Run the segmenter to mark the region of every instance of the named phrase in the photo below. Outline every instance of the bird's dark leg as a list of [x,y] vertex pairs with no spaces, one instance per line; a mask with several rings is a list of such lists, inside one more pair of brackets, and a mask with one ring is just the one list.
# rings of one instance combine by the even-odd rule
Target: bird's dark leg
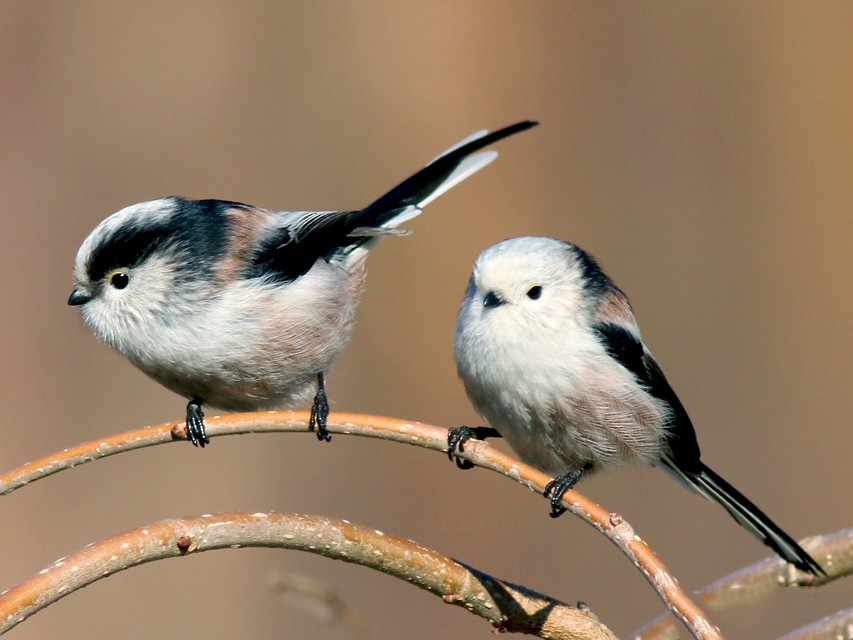
[[327,397],[324,386],[324,376],[322,372],[318,374],[318,390],[314,398],[308,425],[309,431],[316,431],[318,440],[329,442],[331,437],[326,428],[328,415],[330,410]]
[[544,497],[550,500],[551,509],[550,516],[556,518],[562,515],[567,509],[562,503],[562,499],[565,493],[574,487],[582,477],[584,473],[593,467],[588,464],[581,468],[573,470],[555,478],[546,485],[543,494]]
[[203,447],[211,441],[207,437],[203,418],[204,416],[202,409],[202,398],[195,397],[187,404],[186,426],[187,437],[193,445]]
[[463,469],[469,469],[474,467],[475,465],[469,461],[458,457],[456,453],[464,451],[464,444],[471,439],[485,440],[490,437],[501,437],[500,433],[492,427],[472,427],[462,426],[452,428],[448,430],[448,456],[451,461],[455,461],[458,468]]

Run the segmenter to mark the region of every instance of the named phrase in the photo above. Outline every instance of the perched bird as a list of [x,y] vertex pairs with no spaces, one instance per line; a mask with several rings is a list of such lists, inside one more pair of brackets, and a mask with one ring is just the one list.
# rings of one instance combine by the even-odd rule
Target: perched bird
[[500,140],[537,125],[526,120],[494,132],[480,131],[465,139],[368,206],[358,211],[271,211],[236,202],[168,197],[131,205],[104,219],[82,243],[74,264],[75,287],[67,303],[81,307],[84,320],[96,334],[154,380],[188,399],[186,421],[188,438],[199,447],[208,443],[201,405],[236,411],[270,409],[297,403],[315,393],[309,426],[321,440],[330,440],[325,424],[329,409],[323,375],[347,345],[364,279],[364,261],[369,250],[382,236],[402,234],[396,227],[420,214],[426,205],[497,158],[497,151],[476,152]]
[[518,237],[501,242],[485,250],[476,261],[460,310],[455,338],[455,355],[459,375],[474,407],[497,430],[452,429],[448,442],[451,458],[469,437],[500,434],[525,462],[556,478],[546,488],[554,518],[564,511],[562,495],[588,473],[633,463],[657,465],[695,492],[721,505],[739,524],[796,567],[815,576],[824,572],[815,560],[749,500],[702,462],[692,421],[643,341],[628,299],[591,256],[573,244],[546,237]]

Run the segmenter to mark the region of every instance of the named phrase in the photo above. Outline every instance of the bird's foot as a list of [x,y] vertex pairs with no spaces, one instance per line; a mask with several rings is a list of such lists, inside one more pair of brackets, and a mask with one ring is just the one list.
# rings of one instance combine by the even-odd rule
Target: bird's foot
[[463,469],[472,469],[475,465],[469,461],[458,457],[458,453],[464,451],[464,445],[469,439],[485,440],[490,437],[501,437],[499,432],[493,428],[489,427],[472,427],[462,426],[449,429],[447,441],[448,447],[448,456],[451,461],[455,461],[458,468]]
[[567,509],[562,503],[562,499],[565,493],[574,487],[584,474],[585,468],[581,468],[570,471],[563,475],[555,478],[546,485],[543,494],[544,497],[550,500],[551,510],[550,515],[553,519],[561,516]]
[[327,420],[330,410],[326,393],[322,385],[315,395],[311,410],[308,427],[309,431],[316,431],[318,440],[329,442],[331,437],[327,430]]
[[204,448],[210,441],[206,434],[204,419],[204,415],[202,409],[202,402],[200,398],[195,398],[187,404],[186,425],[186,431],[187,437],[194,446],[200,447]]

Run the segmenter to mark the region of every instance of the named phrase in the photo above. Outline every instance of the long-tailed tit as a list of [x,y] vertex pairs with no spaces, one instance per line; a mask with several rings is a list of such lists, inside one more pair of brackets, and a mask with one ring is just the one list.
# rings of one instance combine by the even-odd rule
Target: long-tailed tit
[[321,439],[329,440],[325,422],[329,411],[323,376],[348,341],[364,279],[364,260],[369,250],[382,236],[400,234],[396,227],[420,214],[424,206],[496,159],[497,151],[476,152],[502,139],[536,125],[526,120],[492,133],[482,130],[463,140],[371,204],[359,211],[271,211],[236,202],[168,197],[132,205],[109,216],[94,229],[79,248],[74,267],[75,287],[67,303],[80,306],[85,320],[95,334],[162,385],[189,399],[186,415],[187,435],[195,446],[209,443],[204,426],[202,404],[234,411],[267,409],[291,405],[315,394],[309,426]]
[[[824,572],[815,560],[743,495],[703,463],[691,420],[643,341],[629,301],[590,255],[572,244],[545,237],[520,237],[501,242],[484,251],[477,260],[461,306],[455,338],[455,354],[459,375],[474,406],[503,437],[525,462],[555,477],[546,490],[554,517],[565,511],[560,499],[585,474],[631,463],[657,465],[692,490],[719,504],[743,527],[799,569],[816,575]],[[453,429],[448,443],[450,456],[477,431]]]

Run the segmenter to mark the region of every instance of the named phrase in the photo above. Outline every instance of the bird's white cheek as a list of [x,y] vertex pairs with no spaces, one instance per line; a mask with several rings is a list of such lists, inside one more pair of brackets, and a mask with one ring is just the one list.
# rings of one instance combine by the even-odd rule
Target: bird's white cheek
[[103,300],[99,299],[94,299],[86,304],[82,309],[83,319],[97,337],[112,345],[114,345],[117,326],[114,318],[112,318],[110,310]]
[[558,396],[561,392],[561,374],[573,376],[580,367],[580,352],[588,337],[573,325],[548,314],[527,314],[516,308],[506,306],[490,309],[470,307],[461,317],[456,343],[456,355],[460,374],[469,389],[479,388],[483,394],[495,399],[499,396],[517,396],[516,401],[527,402],[524,391],[534,387],[547,396]]
[[500,315],[493,310],[485,309],[480,304],[470,304],[461,314],[456,336],[455,349],[459,374],[468,386],[479,386],[490,388],[499,386],[512,376],[515,369],[514,362],[517,351],[511,347],[515,341],[512,334],[507,334],[502,326]]
[[155,324],[163,305],[163,298],[148,292],[132,290],[123,291],[108,289],[83,307],[83,318],[97,336],[126,356],[133,347],[134,337]]

